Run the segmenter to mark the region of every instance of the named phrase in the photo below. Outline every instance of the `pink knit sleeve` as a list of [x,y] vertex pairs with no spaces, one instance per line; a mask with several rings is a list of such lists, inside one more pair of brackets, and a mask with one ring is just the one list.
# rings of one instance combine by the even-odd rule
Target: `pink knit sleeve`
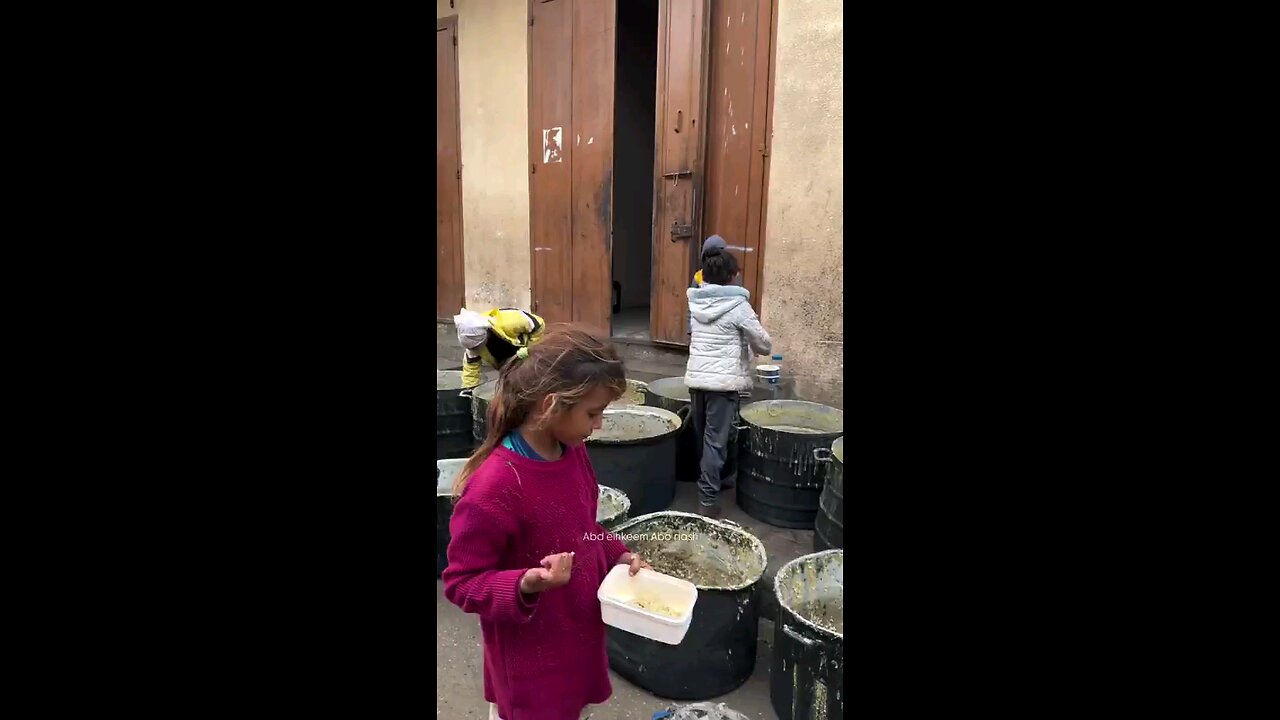
[[446,598],[466,612],[480,615],[482,619],[497,622],[528,622],[537,607],[537,594],[526,598],[519,590],[520,579],[528,569],[499,570],[497,567],[510,538],[518,531],[513,499],[508,492],[478,483],[469,488],[455,505],[450,523],[451,537],[447,551],[448,564],[442,576]]

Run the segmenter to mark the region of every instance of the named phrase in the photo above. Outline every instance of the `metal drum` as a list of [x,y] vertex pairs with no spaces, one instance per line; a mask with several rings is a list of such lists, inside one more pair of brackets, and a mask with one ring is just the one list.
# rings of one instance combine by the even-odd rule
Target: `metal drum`
[[737,524],[726,520],[714,520],[689,513],[666,511],[635,518],[613,530],[630,549],[640,554],[658,571],[690,581],[699,589],[690,628],[679,646],[669,645],[607,626],[606,645],[611,668],[627,680],[660,697],[681,700],[705,700],[723,695],[742,685],[751,675],[755,667],[759,624],[757,586],[768,564],[765,549],[760,540]]
[[682,419],[683,423],[677,442],[676,465],[676,479],[682,482],[695,482],[699,474],[698,443],[701,439],[696,437],[689,419],[691,407],[690,392],[681,376],[660,379],[650,383],[644,391],[645,405],[659,408],[675,413]]
[[597,522],[606,530],[612,531],[615,527],[626,521],[631,504],[630,499],[621,491],[611,487],[599,486],[599,496],[597,506]]
[[814,550],[818,551],[843,548],[843,436],[833,442],[830,451],[819,448],[814,451],[816,460],[828,463],[826,477],[819,501],[819,512],[815,521]]
[[462,389],[462,371],[437,371],[437,459],[468,457],[474,449],[471,425],[471,398]]
[[738,489],[736,495],[739,506],[750,516],[777,527],[804,529],[813,529],[818,510],[823,478],[814,450],[818,448],[825,450],[843,433],[843,414],[841,410],[811,402],[788,400],[772,400],[752,403],[742,408],[740,414],[742,424],[735,426],[739,432]]
[[608,406],[604,412],[602,427],[586,440],[586,448],[598,481],[623,491],[631,501],[633,514],[644,514],[668,508],[675,497],[676,440],[683,422],[676,414],[658,408],[634,406]]
[[843,550],[830,550],[796,558],[782,567],[774,580],[779,613],[775,622],[770,681],[770,702],[780,720],[810,720],[814,718],[844,718],[843,672]]

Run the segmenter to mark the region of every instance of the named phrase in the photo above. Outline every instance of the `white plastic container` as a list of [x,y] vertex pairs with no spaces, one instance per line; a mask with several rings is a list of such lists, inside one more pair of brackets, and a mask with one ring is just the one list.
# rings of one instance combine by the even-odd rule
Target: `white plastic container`
[[[615,565],[608,574],[598,590],[604,624],[669,645],[679,645],[688,631],[697,599],[697,588],[691,582],[643,568],[634,576],[629,576],[629,565]],[[674,617],[637,607],[635,601],[664,604],[676,612]]]

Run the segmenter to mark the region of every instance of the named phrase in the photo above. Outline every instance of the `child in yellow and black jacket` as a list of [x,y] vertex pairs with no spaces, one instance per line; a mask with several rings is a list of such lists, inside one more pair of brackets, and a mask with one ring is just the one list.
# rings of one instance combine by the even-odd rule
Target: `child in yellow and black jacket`
[[546,325],[545,321],[533,313],[514,308],[496,308],[482,315],[465,309],[454,318],[459,340],[464,349],[464,360],[462,374],[462,383],[464,388],[476,387],[482,382],[481,365],[486,364],[493,369],[499,369],[522,348],[527,348],[541,340]]

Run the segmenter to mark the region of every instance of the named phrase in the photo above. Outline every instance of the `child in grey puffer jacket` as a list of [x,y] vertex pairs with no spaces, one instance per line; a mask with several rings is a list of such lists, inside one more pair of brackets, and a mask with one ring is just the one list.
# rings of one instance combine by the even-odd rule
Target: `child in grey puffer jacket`
[[691,392],[691,420],[696,434],[702,438],[702,446],[698,487],[701,514],[714,517],[721,513],[718,501],[721,485],[721,470],[726,461],[728,439],[736,416],[740,392],[752,390],[751,355],[767,355],[772,351],[771,338],[762,326],[749,302],[750,294],[745,288],[731,284],[739,272],[736,258],[726,250],[717,248],[703,254],[703,286],[687,289],[692,327],[685,381]]

